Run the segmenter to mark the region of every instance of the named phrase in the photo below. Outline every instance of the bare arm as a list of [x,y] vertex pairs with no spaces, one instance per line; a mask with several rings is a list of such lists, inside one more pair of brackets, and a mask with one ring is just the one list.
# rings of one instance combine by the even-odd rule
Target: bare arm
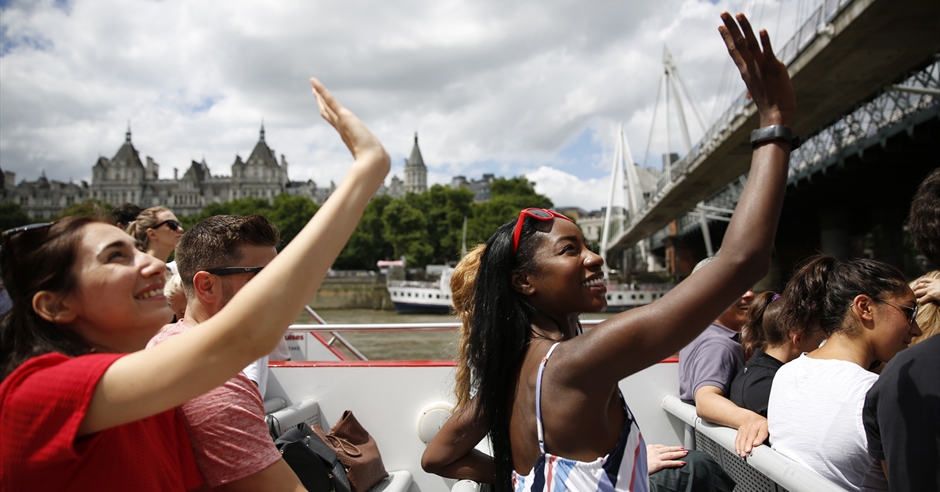
[[[607,320],[584,336],[572,339],[566,355],[574,384],[604,387],[676,353],[693,339],[767,272],[785,190],[790,148],[789,144],[778,140],[760,145],[753,152],[749,178],[725,235],[721,249],[715,260],[679,284],[661,299],[645,307],[628,311]],[[774,57],[766,31],[760,32],[763,51],[742,13],[738,15],[743,35],[729,14],[723,13],[724,25],[719,30],[757,107],[761,126],[776,124],[790,125],[795,111],[795,99],[786,67]]]
[[228,492],[306,492],[306,490],[289,465],[282,458],[263,470],[247,477],[228,483],[222,489]]
[[355,159],[345,179],[295,239],[261,272],[234,296],[225,308],[194,330],[173,338],[153,348],[131,354],[116,361],[105,373],[97,386],[78,434],[84,435],[143,418],[174,407],[223,383],[252,361],[271,352],[305,302],[314,295],[328,270],[350,236],[369,200],[384,179],[389,169],[389,158],[379,141],[358,118],[340,104],[318,80],[311,79],[321,114],[337,131]]
[[709,421],[739,430],[735,442],[735,453],[744,458],[757,446],[761,445],[768,436],[768,423],[766,418],[748,409],[739,407],[733,402],[725,397],[720,388],[706,385],[698,389],[695,394],[695,405],[698,416]]
[[495,479],[495,468],[492,457],[473,448],[488,434],[484,423],[473,418],[475,413],[476,401],[472,401],[454,413],[428,445],[422,457],[421,466],[427,472],[449,478],[473,480],[480,483],[493,483]]

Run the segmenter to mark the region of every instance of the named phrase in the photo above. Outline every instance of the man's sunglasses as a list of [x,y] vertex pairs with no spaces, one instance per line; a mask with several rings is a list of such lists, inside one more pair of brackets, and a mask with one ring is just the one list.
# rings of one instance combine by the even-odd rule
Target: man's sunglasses
[[524,222],[526,216],[542,221],[547,221],[552,220],[555,218],[560,218],[573,223],[573,220],[559,213],[550,210],[539,208],[528,208],[521,210],[513,231],[513,245],[512,252],[515,256],[517,252]]
[[203,270],[204,271],[211,274],[221,276],[232,275],[244,273],[250,273],[257,274],[265,267],[217,267],[219,268],[214,268]]
[[183,226],[182,223],[177,220],[166,220],[151,228],[155,230],[166,224],[172,231],[177,231],[181,230]]
[[913,307],[884,300],[879,301],[893,306],[897,308],[903,312],[907,312],[911,313],[906,316],[910,326],[913,326],[919,311],[919,304],[915,304]]

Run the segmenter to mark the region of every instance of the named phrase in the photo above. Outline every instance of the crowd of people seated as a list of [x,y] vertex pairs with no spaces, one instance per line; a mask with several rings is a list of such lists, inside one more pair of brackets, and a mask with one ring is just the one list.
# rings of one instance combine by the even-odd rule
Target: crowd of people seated
[[[797,106],[786,67],[774,56],[766,30],[755,34],[745,16],[724,14],[719,31],[769,134],[755,140],[749,178],[718,255],[700,263],[688,278],[653,304],[615,315],[583,334],[578,315],[606,308],[603,259],[591,250],[573,220],[549,209],[526,208],[463,259],[452,277],[454,309],[462,324],[453,414],[429,444],[420,465],[441,476],[492,483],[497,491],[610,491],[733,490],[734,482],[709,455],[676,446],[646,443],[628,401],[643,395],[623,395],[619,381],[679,351],[680,395],[706,419],[737,428],[736,452],[745,457],[763,443],[849,490],[929,490],[940,485],[940,337],[936,337],[940,281],[936,272],[908,284],[897,268],[874,260],[813,257],[796,272],[780,294],[750,290],[767,272],[783,200],[792,141],[786,134]],[[200,487],[239,490],[303,490],[303,485],[275,448],[263,419],[268,360],[289,358],[282,334],[318,287],[389,169],[389,158],[376,137],[316,79],[310,80],[322,116],[335,128],[355,159],[345,180],[293,241],[278,254],[278,231],[262,215],[209,217],[186,232],[170,209],[121,207],[112,218],[76,217],[4,231],[0,267],[12,307],[0,320],[0,485],[3,490],[189,490]],[[940,267],[940,169],[926,179],[913,203],[909,228],[916,244],[933,263]],[[489,437],[492,456],[475,448]],[[175,248],[176,269],[165,265]]]
[[[758,437],[772,448],[848,490],[935,490],[940,483],[937,466],[940,450],[940,341],[933,337],[939,330],[940,272],[933,271],[907,284],[904,275],[894,266],[865,258],[842,261],[827,255],[816,255],[796,270],[781,293],[763,292],[748,304],[740,346],[737,342],[738,323],[728,312],[680,352],[680,397],[695,405],[700,418],[739,429],[736,451],[745,457],[757,443],[752,428],[729,417],[748,410],[761,416]],[[933,265],[940,265],[940,168],[926,178],[912,203],[908,227],[919,249]],[[728,387],[733,410],[714,413],[698,392],[712,385],[719,396]],[[746,354],[748,361],[740,369],[739,354]]]

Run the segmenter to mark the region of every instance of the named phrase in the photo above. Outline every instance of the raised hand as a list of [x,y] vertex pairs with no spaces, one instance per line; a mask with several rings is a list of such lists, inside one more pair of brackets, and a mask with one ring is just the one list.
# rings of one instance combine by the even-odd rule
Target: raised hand
[[355,159],[366,158],[375,158],[389,160],[387,154],[379,141],[371,131],[350,111],[343,106],[317,78],[311,78],[312,91],[317,100],[321,116],[335,128]]
[[922,278],[917,281],[913,288],[913,291],[917,299],[918,304],[926,304],[931,302],[936,303],[940,303],[940,279],[934,278]]
[[720,14],[724,24],[718,28],[730,55],[738,68],[750,94],[758,109],[761,127],[778,124],[791,126],[796,107],[796,103],[792,85],[785,65],[774,56],[767,30],[760,30],[760,45],[747,19],[742,12],[736,15],[737,23],[728,12]]

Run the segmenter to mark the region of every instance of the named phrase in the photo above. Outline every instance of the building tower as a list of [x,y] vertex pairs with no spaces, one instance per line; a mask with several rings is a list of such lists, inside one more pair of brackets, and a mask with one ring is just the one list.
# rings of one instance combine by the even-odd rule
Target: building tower
[[427,169],[424,163],[418,144],[418,136],[415,132],[414,143],[410,158],[405,159],[405,168],[404,191],[407,193],[424,193],[427,189]]

